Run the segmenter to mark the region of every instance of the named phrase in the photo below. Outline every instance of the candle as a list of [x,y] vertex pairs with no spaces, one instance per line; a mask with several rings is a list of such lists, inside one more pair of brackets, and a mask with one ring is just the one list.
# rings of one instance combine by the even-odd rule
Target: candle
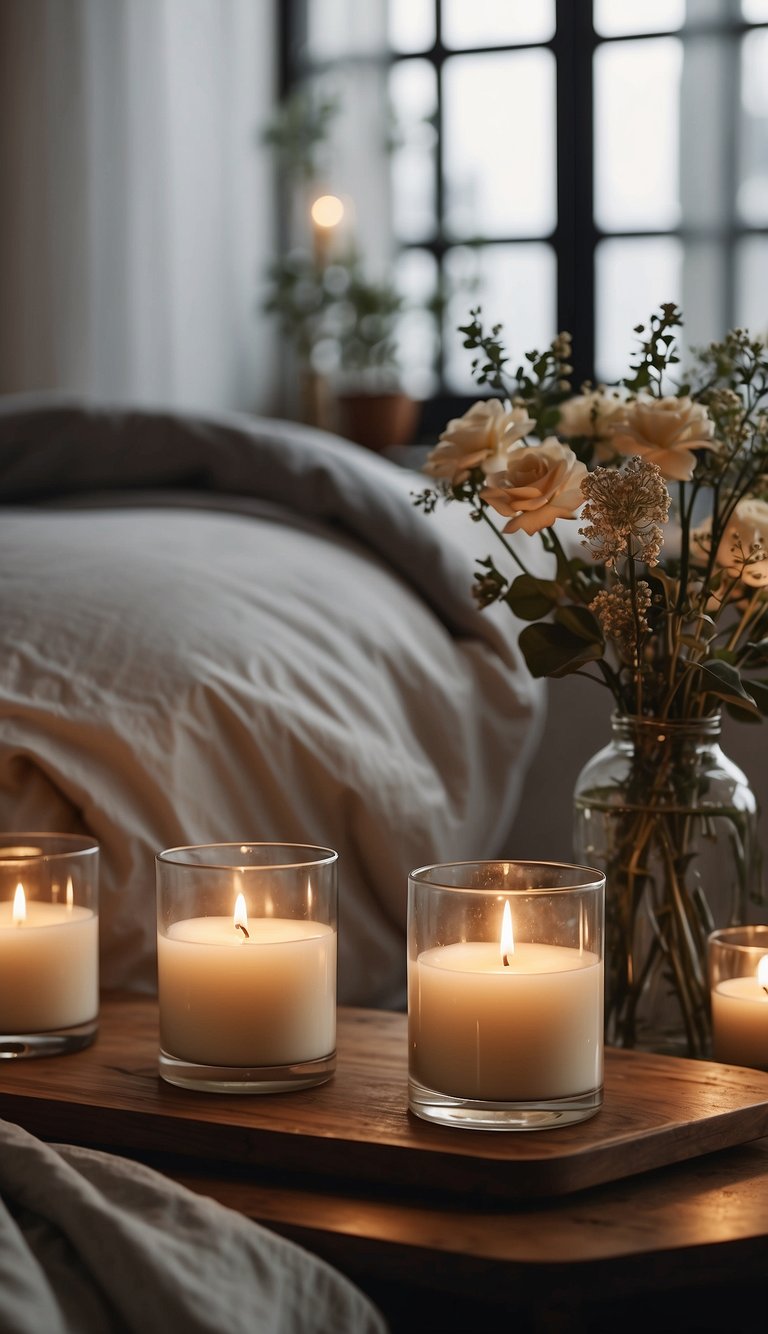
[[75,1027],[93,1020],[98,1012],[98,917],[91,909],[74,903],[71,882],[65,903],[57,903],[28,900],[21,880],[17,885],[13,900],[0,901],[0,1033],[22,1035]]
[[409,1108],[424,1120],[476,1129],[523,1130],[570,1124],[593,1115],[601,1107],[603,1092],[603,924],[605,876],[593,869],[545,862],[467,862],[420,868],[409,875],[408,936]]
[[323,1058],[335,1049],[336,935],[330,925],[311,920],[247,917],[242,898],[231,917],[209,916],[173,921],[158,939],[158,967],[161,1045],[177,1059],[213,1066],[277,1066]]
[[751,976],[737,976],[718,981],[711,992],[713,1040],[713,1053],[715,1060],[743,1066],[768,1069],[768,953],[759,959],[756,972]]
[[551,945],[521,942],[503,961],[498,945],[488,942],[461,942],[427,949],[418,956],[410,981],[409,1003],[412,1074],[422,1085],[453,1097],[503,1102],[524,1099],[571,1097],[599,1087],[602,1077],[602,965],[596,953]]

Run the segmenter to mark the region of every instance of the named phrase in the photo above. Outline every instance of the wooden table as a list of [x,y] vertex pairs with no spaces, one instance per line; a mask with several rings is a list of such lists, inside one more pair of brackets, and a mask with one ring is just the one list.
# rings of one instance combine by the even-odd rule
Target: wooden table
[[419,1121],[407,1111],[405,1016],[367,1011],[340,1011],[338,1074],[319,1089],[262,1098],[195,1094],[173,1088],[157,1078],[157,1003],[146,997],[104,997],[98,1038],[89,1050],[65,1057],[0,1062],[0,1115],[51,1141],[83,1143],[139,1158],[188,1186],[293,1239],[349,1275],[384,1309],[394,1334],[430,1331],[600,1331],[758,1331],[765,1326],[768,1288],[768,1074],[632,1053],[607,1053],[605,1108],[582,1126],[513,1134],[445,1130]]

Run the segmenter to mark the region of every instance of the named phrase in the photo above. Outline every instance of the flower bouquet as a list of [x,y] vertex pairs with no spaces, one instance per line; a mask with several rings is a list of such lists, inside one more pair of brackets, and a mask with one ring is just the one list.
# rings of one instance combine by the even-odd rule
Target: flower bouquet
[[[501,601],[525,624],[518,643],[534,677],[583,676],[613,696],[615,738],[582,772],[575,797],[575,852],[606,871],[606,1037],[612,1043],[705,1057],[709,1050],[709,995],[706,974],[706,940],[711,929],[744,920],[749,901],[760,896],[755,803],[746,780],[718,748],[721,713],[758,724],[768,712],[768,346],[741,329],[696,352],[685,376],[679,373],[678,333],[683,317],[674,304],[665,304],[635,331],[638,347],[626,376],[613,385],[571,387],[570,335],[560,334],[544,352],[531,351],[516,368],[509,362],[498,325],[486,331],[477,308],[461,329],[477,383],[496,392],[447,425],[423,468],[433,482],[414,501],[430,513],[441,499],[466,504],[473,521],[488,526],[495,552],[479,562],[473,593],[481,607]],[[547,568],[527,557],[525,538],[542,544]]]

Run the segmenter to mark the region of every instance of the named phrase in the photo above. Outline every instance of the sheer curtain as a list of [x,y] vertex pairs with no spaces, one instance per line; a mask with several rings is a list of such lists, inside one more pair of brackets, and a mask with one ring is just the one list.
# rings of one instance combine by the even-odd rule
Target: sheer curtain
[[274,239],[271,164],[258,138],[274,97],[274,37],[272,0],[1,0],[0,23],[0,393],[55,388],[105,399],[196,407],[269,409],[275,368],[269,358],[274,339],[260,324],[258,294],[263,267]]

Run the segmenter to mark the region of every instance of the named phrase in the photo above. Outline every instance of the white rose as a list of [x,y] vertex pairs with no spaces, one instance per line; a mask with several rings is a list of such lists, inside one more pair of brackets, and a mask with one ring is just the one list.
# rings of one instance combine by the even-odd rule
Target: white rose
[[487,474],[504,468],[508,451],[534,427],[535,423],[523,407],[505,408],[498,399],[477,401],[461,418],[452,419],[440,436],[438,445],[432,450],[422,471],[455,485],[465,480],[473,468],[479,467]]
[[612,444],[619,453],[625,455],[638,455],[659,466],[665,478],[686,481],[692,477],[696,461],[692,451],[704,448],[713,449],[714,426],[703,406],[693,402],[688,396],[656,398],[644,394],[627,405],[612,431]]
[[552,525],[557,518],[572,518],[585,499],[580,485],[587,472],[586,466],[578,460],[571,448],[553,437],[547,437],[540,445],[518,445],[508,456],[505,471],[494,474],[479,494],[495,511],[510,519],[502,531],[510,533],[521,529],[530,534]]

